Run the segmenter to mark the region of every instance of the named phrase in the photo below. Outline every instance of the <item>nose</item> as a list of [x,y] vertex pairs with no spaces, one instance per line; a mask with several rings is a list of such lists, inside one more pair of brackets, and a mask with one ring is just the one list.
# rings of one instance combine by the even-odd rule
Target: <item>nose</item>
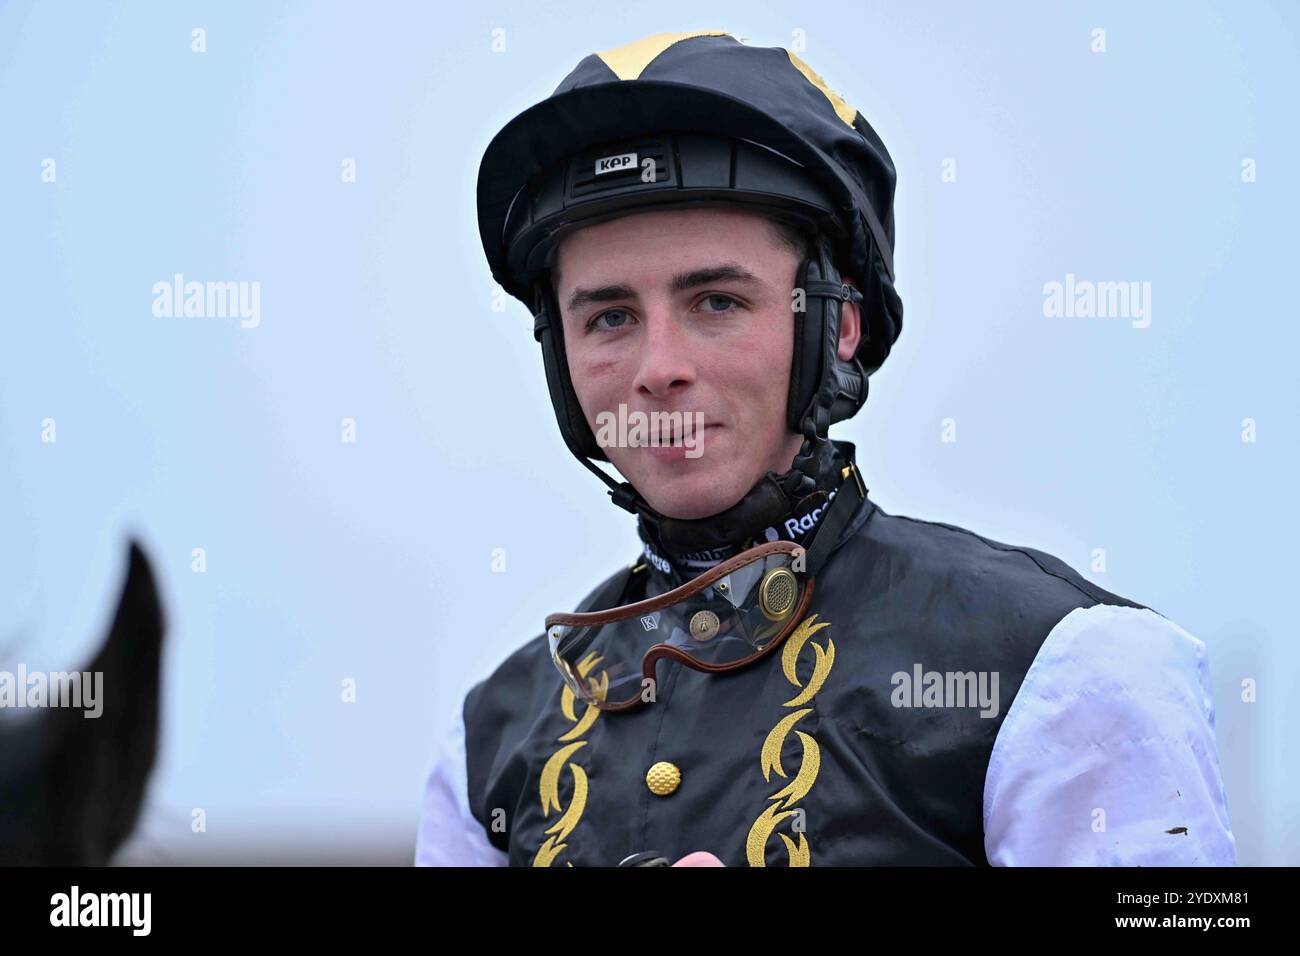
[[640,338],[640,354],[634,389],[638,394],[659,399],[668,399],[689,388],[696,378],[696,367],[687,331],[665,310],[645,317],[646,325],[644,334]]

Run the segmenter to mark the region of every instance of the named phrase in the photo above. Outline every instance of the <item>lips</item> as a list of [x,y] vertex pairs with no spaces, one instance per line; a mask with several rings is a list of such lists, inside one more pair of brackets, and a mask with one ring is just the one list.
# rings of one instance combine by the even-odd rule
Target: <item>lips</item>
[[[633,409],[625,412],[626,405],[620,405],[617,419],[610,413],[601,413],[607,416],[607,424],[611,426],[617,424],[621,443],[622,436],[626,434],[628,447],[639,445],[670,445],[693,440],[696,435],[713,428],[720,427],[719,423],[708,421],[703,412],[690,410],[644,409]],[[599,415],[596,422],[602,422]],[[611,430],[610,438],[614,437]]]
[[708,443],[705,439],[704,435],[724,427],[715,423],[707,425],[701,430],[688,436],[683,436],[683,440],[678,442],[662,441],[657,445],[652,443],[642,446],[641,450],[659,461],[673,462],[699,459],[703,455]]
[[647,443],[662,446],[671,446],[697,442],[700,435],[723,426],[716,423],[708,423],[697,429],[693,424],[684,425],[680,430],[676,431],[670,426],[663,429],[651,429],[647,437]]

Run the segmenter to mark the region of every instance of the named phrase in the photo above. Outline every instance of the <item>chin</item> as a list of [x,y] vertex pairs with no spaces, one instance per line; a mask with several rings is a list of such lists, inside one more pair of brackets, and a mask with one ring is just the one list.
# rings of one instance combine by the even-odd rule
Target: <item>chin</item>
[[647,487],[643,488],[634,481],[635,485],[651,506],[662,515],[679,520],[693,520],[713,516],[735,505],[743,496],[747,489],[735,489],[716,480],[706,474],[679,477],[663,482],[647,482]]

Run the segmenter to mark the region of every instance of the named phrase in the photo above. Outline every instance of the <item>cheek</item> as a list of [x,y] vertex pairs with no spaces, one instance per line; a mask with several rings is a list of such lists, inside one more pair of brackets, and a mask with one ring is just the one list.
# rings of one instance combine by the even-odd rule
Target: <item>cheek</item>
[[622,392],[624,376],[623,363],[617,358],[606,355],[600,356],[580,346],[577,350],[567,352],[567,361],[571,381],[580,404],[590,420],[599,411],[613,408]]
[[[787,323],[781,332],[766,332],[755,337],[752,348],[746,356],[744,368],[737,372],[745,378],[736,381],[735,394],[747,396],[750,403],[750,428],[755,437],[765,436],[754,444],[757,453],[767,436],[786,432],[786,413],[793,349],[793,328]],[[774,326],[781,328],[778,320],[773,320],[765,326],[769,331]]]
[[744,341],[730,348],[722,359],[725,365],[726,377],[748,396],[761,396],[763,406],[767,406],[778,400],[784,408],[785,395],[788,389],[793,350],[793,329],[789,322],[781,323],[779,319],[768,319],[758,324],[753,332]]

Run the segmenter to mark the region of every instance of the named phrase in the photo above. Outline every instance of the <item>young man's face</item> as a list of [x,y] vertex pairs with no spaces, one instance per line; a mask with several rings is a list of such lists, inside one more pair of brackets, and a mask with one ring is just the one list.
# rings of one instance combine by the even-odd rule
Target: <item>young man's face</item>
[[[671,446],[667,436],[634,448],[601,443],[612,464],[659,513],[681,519],[705,518],[732,506],[768,471],[788,471],[802,439],[787,428],[785,416],[793,349],[792,293],[800,261],[796,253],[780,242],[772,223],[758,214],[737,210],[707,208],[639,213],[583,228],[564,238],[557,249],[558,298],[572,383],[588,423],[596,436],[626,405],[626,421],[652,421],[655,412],[679,412],[693,424],[702,419],[704,429]],[[839,355],[850,357],[859,342],[857,305],[845,304]]]

